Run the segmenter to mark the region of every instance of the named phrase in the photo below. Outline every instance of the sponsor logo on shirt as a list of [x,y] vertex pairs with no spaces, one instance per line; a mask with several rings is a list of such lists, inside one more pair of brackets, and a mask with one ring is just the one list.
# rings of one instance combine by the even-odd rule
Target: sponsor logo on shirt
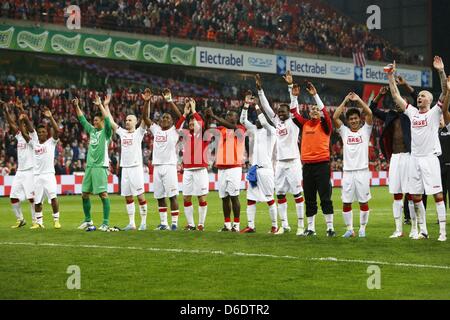
[[422,119],[424,120],[420,119],[413,119],[412,126],[414,128],[419,128],[426,127],[427,125],[427,119]]
[[41,146],[36,148],[35,149],[35,154],[37,155],[41,155],[46,153],[47,151],[47,150],[46,146]]
[[287,128],[280,128],[282,129],[277,129],[276,132],[277,136],[286,136],[288,133]]
[[99,139],[101,132],[95,132],[94,134],[90,135],[90,142],[89,140],[90,145],[94,145],[92,146],[98,145],[99,141]]
[[155,142],[167,142],[167,136],[165,135],[159,135],[155,136]]
[[133,139],[122,139],[122,145],[125,146],[132,146],[133,144]]
[[28,144],[24,143],[18,143],[17,146],[17,148],[22,150],[26,149],[26,145]]
[[363,142],[363,140],[361,136],[351,136],[347,138],[347,144],[349,145],[353,145],[362,144]]

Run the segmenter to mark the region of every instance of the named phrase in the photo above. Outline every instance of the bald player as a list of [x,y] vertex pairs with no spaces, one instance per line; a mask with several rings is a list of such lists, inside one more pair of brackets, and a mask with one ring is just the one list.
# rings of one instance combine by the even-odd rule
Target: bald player
[[422,200],[423,193],[434,196],[439,220],[440,230],[438,241],[446,241],[446,209],[444,204],[440,165],[438,158],[442,153],[438,134],[441,117],[444,115],[448,122],[448,106],[450,90],[450,77],[447,82],[446,92],[443,92],[437,104],[432,109],[433,95],[428,91],[421,91],[418,96],[417,101],[418,109],[407,103],[401,96],[395,81],[395,76],[396,66],[395,62],[386,69],[388,76],[391,93],[395,103],[402,108],[411,121],[411,154],[408,171],[409,175],[409,192],[413,197],[420,233],[412,239],[428,239],[428,232],[426,222],[426,212]]
[[[125,122],[125,128],[120,127],[114,120],[109,109],[110,96],[107,96],[104,102],[104,106],[111,123],[113,131],[120,137],[121,147],[120,167],[122,168],[121,189],[121,195],[125,197],[126,203],[126,207],[129,219],[129,223],[124,229],[125,231],[136,230],[135,217],[135,208],[134,197],[138,197],[141,220],[139,231],[146,231],[147,203],[145,197],[144,181],[143,176],[142,142],[147,130],[145,122],[141,119],[140,125],[136,130],[136,126],[138,121],[136,115],[127,115]],[[145,103],[148,104],[152,96],[150,89],[146,89],[142,97]]]

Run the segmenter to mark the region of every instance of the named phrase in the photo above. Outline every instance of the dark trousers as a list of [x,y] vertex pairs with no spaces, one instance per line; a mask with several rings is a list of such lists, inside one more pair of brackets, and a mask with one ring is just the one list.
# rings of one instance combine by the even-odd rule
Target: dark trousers
[[444,200],[446,207],[446,209],[449,202],[447,201],[450,200],[450,164],[448,165],[441,165],[441,176],[443,188],[443,194]]
[[303,184],[307,217],[311,217],[317,214],[318,210],[317,199],[317,193],[319,193],[323,214],[334,214],[333,205],[331,200],[332,192],[331,177],[330,162],[325,163],[311,164],[305,164],[303,167]]

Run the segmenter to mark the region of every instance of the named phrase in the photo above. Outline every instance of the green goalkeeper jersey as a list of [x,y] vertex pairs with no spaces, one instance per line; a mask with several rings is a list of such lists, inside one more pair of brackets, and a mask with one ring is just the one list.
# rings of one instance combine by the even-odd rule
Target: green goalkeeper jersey
[[112,128],[110,120],[108,117],[104,119],[105,124],[103,130],[98,130],[87,121],[84,115],[78,117],[79,120],[84,129],[89,135],[90,139],[87,157],[87,167],[94,168],[105,167],[109,167],[108,145],[112,136]]

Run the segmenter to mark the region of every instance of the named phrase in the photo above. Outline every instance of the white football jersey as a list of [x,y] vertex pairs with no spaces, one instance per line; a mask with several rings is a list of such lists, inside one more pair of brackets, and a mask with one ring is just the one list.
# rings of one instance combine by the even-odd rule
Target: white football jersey
[[441,105],[435,105],[432,109],[425,113],[421,113],[418,109],[408,104],[405,114],[411,119],[411,156],[422,157],[433,155],[438,156],[442,155],[442,151],[439,139],[439,134],[440,120],[442,113]]
[[131,133],[124,129],[120,127],[116,130],[116,134],[121,138],[121,153],[120,166],[124,168],[130,167],[141,166],[143,165],[142,144],[143,139],[146,133],[146,129],[139,127],[135,131]]
[[343,171],[352,171],[368,169],[369,161],[369,156],[368,152],[369,148],[369,144],[373,126],[367,124],[363,124],[365,125],[356,132],[354,132],[344,125],[341,126],[338,130],[343,142],[344,166]]
[[[35,164],[34,157],[34,152],[32,143],[32,139],[27,143],[20,131],[15,137],[17,140],[17,147],[18,167],[17,171],[26,171],[34,168]],[[37,140],[37,134],[35,130],[34,132],[30,133],[30,138]]]
[[299,127],[295,124],[292,118],[287,119],[286,121],[281,121],[277,116],[274,118],[276,127],[276,141],[277,161],[284,160],[300,159],[300,154],[298,142],[298,139],[300,131]]
[[179,138],[178,130],[173,126],[167,130],[162,130],[160,126],[156,124],[152,124],[150,129],[154,137],[153,142],[153,146],[152,161],[153,165],[177,165],[177,157],[176,148]]
[[57,144],[59,140],[56,140],[52,137],[50,138],[42,144],[39,141],[37,135],[31,139],[32,143],[34,152],[35,160],[35,170],[34,172],[36,175],[50,173],[55,173],[54,163],[55,153],[55,149]]

